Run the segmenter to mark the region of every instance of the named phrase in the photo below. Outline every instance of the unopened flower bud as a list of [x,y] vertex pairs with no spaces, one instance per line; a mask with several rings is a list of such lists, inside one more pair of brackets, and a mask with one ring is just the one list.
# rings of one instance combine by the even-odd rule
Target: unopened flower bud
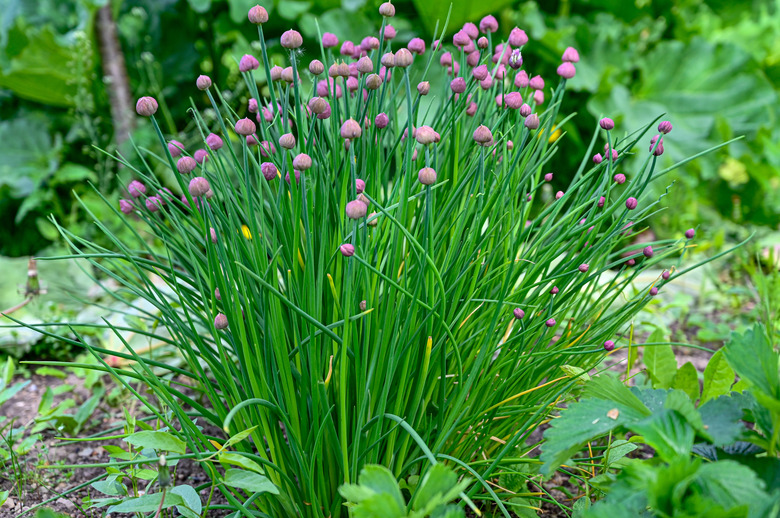
[[322,44],[324,48],[332,48],[338,46],[339,42],[338,37],[332,33],[327,32],[322,35]]
[[217,330],[223,330],[227,328],[228,326],[228,320],[225,314],[220,313],[215,317],[214,324],[214,325]]
[[544,175],[544,180],[547,182],[551,182],[553,179],[553,173],[548,173]]
[[456,32],[453,36],[453,43],[456,47],[460,48],[464,47],[470,43],[471,43],[471,39],[465,31],[461,30]]
[[436,182],[437,174],[434,168],[426,167],[421,169],[418,173],[418,179],[420,183],[427,186],[432,185]]
[[455,93],[463,93],[466,89],[466,85],[465,80],[461,77],[457,77],[450,82],[451,90]]
[[630,197],[626,200],[625,204],[626,206],[629,210],[633,210],[637,208],[638,203],[637,199],[633,197]]
[[296,139],[292,133],[287,133],[280,136],[279,141],[280,146],[285,149],[293,149],[296,143]]
[[663,121],[659,123],[658,127],[658,131],[663,134],[667,134],[671,132],[672,130],[672,126],[671,122],[667,121]]
[[377,212],[373,212],[372,213],[368,215],[368,219],[367,224],[370,227],[376,227],[378,224]]
[[158,104],[155,98],[149,96],[145,96],[138,99],[136,106],[136,110],[138,114],[142,116],[149,117],[155,114],[158,108]]
[[264,177],[268,182],[278,177],[278,171],[276,167],[273,163],[269,162],[263,162],[261,165],[261,171]]
[[533,130],[537,129],[539,127],[540,123],[539,119],[537,114],[533,113],[525,118],[524,124],[528,129]]
[[316,59],[311,61],[309,65],[309,69],[310,73],[316,76],[321,75],[324,71],[324,66],[322,62]]
[[646,258],[650,258],[653,257],[654,253],[652,246],[648,246],[643,249],[643,254]]
[[346,214],[348,218],[355,220],[365,217],[367,212],[367,206],[362,202],[358,200],[354,200],[347,203],[346,208]]
[[466,115],[472,117],[474,116],[477,110],[478,106],[475,102],[471,102],[466,110]]
[[479,145],[486,146],[490,145],[493,141],[492,133],[488,127],[481,125],[473,132],[473,138]]
[[532,108],[527,103],[523,103],[520,108],[520,112],[521,116],[526,117],[528,117],[532,112]]
[[543,104],[544,100],[544,93],[542,90],[538,90],[534,92],[533,96],[534,104],[539,105]]
[[242,72],[247,72],[251,70],[255,70],[259,68],[259,64],[258,60],[254,57],[250,55],[246,54],[240,59],[239,66],[239,70]]
[[202,164],[206,161],[208,160],[208,152],[204,149],[197,149],[193,155],[193,157],[198,164]]
[[580,265],[579,264],[578,270],[582,273],[586,273],[589,269],[589,265],[584,263]]
[[167,145],[169,152],[173,158],[177,158],[177,157],[181,156],[182,152],[184,148],[183,144],[175,140],[171,140]]
[[393,26],[388,24],[385,27],[383,35],[383,39],[386,41],[390,41],[396,37],[396,30]]
[[428,94],[430,89],[430,84],[427,80],[422,82],[418,83],[417,88],[419,94],[424,96]]
[[380,5],[379,10],[379,14],[384,17],[391,17],[395,16],[395,7],[389,2],[385,2]]
[[366,87],[370,90],[376,90],[382,85],[383,81],[378,74],[371,74],[366,77]]
[[146,193],[146,189],[145,185],[135,179],[128,184],[128,192],[132,197],[137,198],[141,196]]
[[525,311],[520,308],[515,308],[513,311],[513,315],[515,319],[519,320],[523,318],[525,315]]
[[565,79],[572,79],[576,74],[576,68],[571,62],[565,62],[557,67],[556,74]]
[[342,138],[351,140],[360,137],[362,133],[362,130],[359,123],[353,119],[347,119],[342,125],[340,130],[340,134]]
[[610,340],[608,340],[604,342],[603,346],[606,351],[608,351],[608,352],[613,350],[615,345],[614,341]]
[[550,328],[555,326],[556,324],[556,323],[555,319],[551,318],[552,319],[548,319],[545,323],[546,326]]
[[177,170],[182,174],[188,174],[192,172],[197,167],[197,163],[194,158],[186,156],[180,158],[177,162]]
[[426,47],[424,40],[420,38],[413,38],[409,43],[407,47],[410,52],[420,55],[424,54]]
[[617,184],[621,184],[625,183],[626,179],[625,175],[621,173],[616,173],[613,178],[614,180]]
[[367,305],[366,300],[364,300],[359,303],[360,312],[361,311],[365,311],[367,307]]
[[303,40],[301,34],[297,31],[291,29],[283,33],[280,39],[281,46],[287,49],[295,49],[299,48],[302,44]]
[[577,63],[579,60],[579,56],[578,52],[575,48],[571,47],[567,47],[564,52],[561,58],[563,62]]
[[408,49],[402,48],[395,52],[395,66],[401,68],[406,68],[410,66],[413,61],[413,57],[411,53]]
[[514,70],[518,70],[522,66],[523,62],[521,51],[518,49],[513,49],[508,61],[509,66]]
[[120,199],[119,201],[120,211],[124,214],[130,214],[134,210],[134,206],[132,202],[124,199]]
[[355,249],[353,245],[348,243],[344,244],[342,244],[339,249],[340,249],[341,254],[345,257],[351,257],[355,254]]
[[525,88],[529,86],[530,82],[527,74],[525,70],[522,70],[516,74],[514,81],[515,86],[518,88]]
[[495,17],[491,15],[487,15],[481,19],[479,24],[479,28],[482,33],[495,33],[498,29],[498,23]]
[[244,136],[251,135],[256,132],[256,125],[250,118],[244,118],[237,121],[235,125],[235,130],[237,134]]
[[602,118],[599,122],[600,127],[605,130],[609,131],[613,129],[615,125],[613,120],[610,118]]
[[565,193],[562,191],[557,191],[555,197],[556,200],[561,199],[564,195]]
[[204,75],[200,75],[197,79],[196,81],[196,85],[199,90],[206,90],[211,87],[212,83],[212,82],[209,76]]
[[269,19],[268,14],[265,8],[259,5],[256,5],[248,10],[248,18],[250,22],[254,24],[259,25],[266,23]]
[[310,156],[304,153],[299,153],[293,160],[292,164],[293,168],[301,171],[305,171],[312,167],[312,160]]
[[544,83],[545,85],[543,78],[538,75],[533,77],[529,80],[529,84],[533,90],[540,90],[544,89]]
[[603,159],[602,155],[597,153],[597,154],[593,156],[592,160],[595,164],[599,164],[602,163]]
[[687,230],[686,229],[685,236],[688,239],[693,239],[695,236],[695,229],[692,228]]
[[652,287],[649,291],[650,296],[656,296],[658,293],[658,288],[656,287]]
[[489,72],[487,66],[483,64],[475,67],[472,71],[472,75],[476,80],[481,81],[485,80],[487,77]]
[[151,212],[158,212],[162,207],[162,199],[157,196],[149,196],[145,201],[146,208]]
[[552,286],[554,287],[550,290],[550,294],[555,295],[559,293],[559,288],[556,286]]
[[489,45],[489,41],[488,38],[484,37],[480,37],[477,41],[477,47],[481,49],[487,49]]

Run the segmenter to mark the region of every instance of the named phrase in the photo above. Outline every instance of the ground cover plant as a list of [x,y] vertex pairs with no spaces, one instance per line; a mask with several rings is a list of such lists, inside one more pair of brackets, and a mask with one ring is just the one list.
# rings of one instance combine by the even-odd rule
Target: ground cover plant
[[[554,77],[541,78],[523,60],[526,32],[514,27],[506,41],[496,39],[497,22],[491,15],[465,26],[445,42],[446,20],[433,36],[394,45],[393,5],[380,6],[381,30],[357,43],[322,33],[319,52],[301,48],[302,36],[292,28],[281,36],[285,61],[270,61],[262,28],[269,15],[258,5],[247,14],[258,30],[260,56],[244,55],[238,63],[251,98],[245,107],[231,104],[207,75],[196,78],[203,95],[192,103],[191,116],[203,147],[191,149],[164,135],[155,117],[159,102],[149,95],[137,99],[137,113],[150,119],[160,140],[156,148],[136,147],[143,169],[119,154],[113,157],[136,175],[114,212],[124,223],[119,235],[87,207],[108,248],[59,226],[75,257],[88,261],[96,284],[110,278],[122,287],[108,293],[141,315],[138,326],[107,323],[122,341],[129,331],[177,348],[186,364],[175,367],[147,353],[108,351],[81,339],[81,323],[62,336],[39,324],[29,327],[91,350],[102,365],[75,365],[109,372],[155,416],[151,424],[128,426],[121,438],[137,450],[114,451],[121,461],[106,465],[111,481],[99,485],[109,498],[97,504],[141,513],[177,507],[182,514],[210,511],[169,490],[168,466],[184,458],[200,461],[236,516],[341,516],[371,505],[362,474],[384,466],[409,495],[395,501],[410,514],[432,512],[418,506],[427,481],[442,479],[441,513],[449,512],[453,487],[462,506],[510,515],[533,505],[493,482],[535,448],[531,436],[576,380],[558,373],[594,368],[629,328],[632,319],[665,285],[695,266],[682,263],[697,229],[679,229],[676,238],[634,245],[633,237],[663,201],[646,195],[646,186],[694,157],[659,171],[656,164],[673,124],[649,114],[646,126],[621,130],[608,116],[601,119],[568,188],[552,193],[550,167],[570,115],[559,111],[568,81],[576,75],[577,50],[567,48]],[[143,466],[149,479],[146,494],[120,489],[128,466]],[[640,274],[662,261],[677,263],[648,283],[637,282]],[[454,484],[442,465],[474,483]],[[299,65],[304,52],[318,55],[306,69]],[[254,74],[262,67],[271,82],[259,85]],[[126,361],[121,368],[104,361],[103,353]],[[637,169],[624,169],[627,157],[639,156]]]

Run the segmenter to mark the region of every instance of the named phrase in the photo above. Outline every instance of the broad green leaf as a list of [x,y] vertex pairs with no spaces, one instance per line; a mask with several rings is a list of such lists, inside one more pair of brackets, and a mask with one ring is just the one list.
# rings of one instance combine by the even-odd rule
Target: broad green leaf
[[41,117],[31,116],[27,118],[19,118],[0,122],[0,140],[6,144],[0,149],[0,186],[7,186],[10,190],[9,195],[14,198],[23,198],[31,195],[42,180],[55,170],[61,146],[52,142],[49,133],[49,122]]
[[725,348],[725,355],[726,359],[740,377],[746,380],[759,390],[768,396],[780,400],[780,369],[778,356],[767,339],[766,330],[762,324],[757,324],[743,335],[735,332]]
[[226,449],[237,443],[242,441],[248,437],[258,426],[254,426],[250,428],[237,433],[228,439],[222,448]]
[[[457,483],[457,477],[453,471],[444,464],[439,463],[431,467],[426,473],[423,478],[419,489],[413,500],[413,509],[418,510],[422,509],[437,498],[442,498],[445,493]],[[447,502],[441,501],[442,504]]]
[[62,165],[54,174],[50,181],[50,185],[64,185],[76,183],[82,183],[91,182],[96,183],[98,180],[97,174],[91,169],[78,164],[69,162]]
[[683,416],[675,410],[665,409],[643,420],[627,425],[631,430],[641,435],[645,443],[655,449],[659,457],[668,463],[680,457],[687,457],[690,453],[695,435],[693,427],[689,425]]
[[[431,518],[465,518],[465,511],[460,507],[454,504],[444,506],[440,506],[431,514]],[[531,515],[517,515],[520,516],[526,516],[531,517]],[[535,518],[536,514],[534,512],[533,517]],[[515,508],[518,509],[523,509],[521,508]]]
[[708,434],[700,414],[697,410],[693,402],[683,391],[676,390],[672,390],[668,392],[664,405],[664,409],[675,410],[680,413],[691,426],[698,432],[705,437],[709,438]]
[[91,484],[92,488],[104,494],[112,496],[122,496],[127,494],[126,486],[117,481],[115,477],[112,478],[95,482]]
[[[544,434],[545,442],[542,446],[541,460],[545,462],[540,471],[544,474],[550,474],[563,463],[587,441],[600,437],[621,426],[636,422],[644,418],[646,414],[624,404],[609,400],[590,398],[574,403],[561,412],[561,416],[551,422],[551,426]],[[642,408],[646,408],[637,399]],[[592,380],[603,378],[603,376]]]
[[729,365],[723,354],[723,350],[719,350],[712,356],[705,369],[704,374],[704,380],[701,399],[701,405],[710,399],[729,393],[731,387],[735,381],[735,372]]
[[741,395],[720,396],[707,402],[698,409],[707,433],[711,437],[713,445],[720,446],[731,444],[743,434],[745,427],[741,420],[743,416],[743,408],[749,408],[751,401]]
[[599,376],[592,379],[585,387],[583,394],[583,399],[590,397],[619,403],[626,407],[634,409],[635,411],[645,415],[650,415],[650,411],[646,405],[627,387],[618,378],[611,376]]
[[607,465],[611,465],[618,461],[630,453],[638,448],[636,445],[622,439],[613,441],[609,448],[605,453],[605,457]]
[[583,384],[591,379],[588,373],[583,369],[579,367],[570,365],[564,365],[560,367],[563,372],[570,378],[576,379],[579,384]]
[[5,503],[6,502],[9,495],[10,494],[9,491],[0,491],[0,507],[2,507]]
[[264,474],[265,472],[263,468],[259,464],[245,456],[237,453],[225,452],[219,455],[218,459],[220,463],[234,465],[253,471],[259,474]]
[[167,432],[155,431],[141,431],[128,436],[124,440],[130,444],[139,448],[147,448],[184,454],[186,450],[186,444],[181,440]]
[[236,469],[229,469],[225,471],[224,483],[229,486],[243,489],[257,493],[268,492],[274,494],[279,494],[279,490],[269,479],[264,476],[248,471]]
[[385,493],[391,496],[399,511],[405,507],[405,503],[396,479],[390,470],[383,466],[379,465],[365,465],[361,471],[358,480],[359,484],[372,490],[377,493]]
[[[716,462],[705,464],[699,469],[695,480],[701,491],[720,505],[727,509],[742,506],[748,506],[752,509],[763,508],[768,497],[764,490],[766,484],[749,468],[731,460],[724,460]],[[751,516],[758,516],[758,514],[751,514]]]
[[374,491],[361,485],[347,483],[340,486],[338,490],[340,495],[348,502],[359,503],[375,495]]
[[[653,388],[670,388],[675,375],[677,371],[677,362],[671,346],[667,344],[662,345],[653,345],[645,346],[643,350],[643,358],[645,365],[653,383]],[[662,330],[657,329],[648,337],[648,342],[655,343],[666,341]]]
[[0,405],[1,405],[9,400],[15,395],[22,390],[32,382],[28,380],[24,382],[18,383],[6,388],[0,392]]
[[352,509],[351,515],[355,518],[403,518],[405,515],[405,510],[398,509],[392,495],[385,493],[376,493],[363,501]]
[[697,370],[696,369],[691,362],[687,362],[681,367],[680,367],[675,375],[671,385],[672,388],[684,391],[691,399],[694,403],[698,400],[700,395],[700,389]]
[[185,503],[183,498],[180,495],[167,491],[163,502],[162,497],[162,493],[157,493],[145,495],[139,497],[126,499],[119,504],[109,509],[113,513],[139,513],[156,511],[160,506],[162,500],[162,509],[166,509],[175,506],[182,505]]
[[171,488],[169,491],[182,497],[184,501],[184,505],[178,505],[177,508],[181,514],[186,514],[181,510],[190,510],[196,515],[200,515],[202,511],[202,502],[200,497],[193,487],[186,485],[181,485]]

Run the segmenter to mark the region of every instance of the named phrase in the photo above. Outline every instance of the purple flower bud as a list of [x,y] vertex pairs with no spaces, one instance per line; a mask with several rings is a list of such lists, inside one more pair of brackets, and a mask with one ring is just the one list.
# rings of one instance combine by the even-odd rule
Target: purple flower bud
[[604,342],[603,346],[606,351],[608,351],[608,352],[613,350],[615,345],[614,341],[610,340],[608,340]]
[[251,70],[255,70],[259,67],[259,63],[257,59],[250,55],[246,54],[240,59],[239,66],[239,70],[242,72],[247,72]]
[[525,88],[529,86],[530,82],[527,74],[525,70],[522,70],[516,74],[514,81],[515,86],[518,88]]
[[[322,44],[324,48],[332,48],[338,46],[339,42],[338,38],[335,34],[327,32],[322,35]],[[349,54],[353,53],[351,48],[348,53]],[[352,46],[352,42],[345,42],[345,44],[348,43]],[[341,53],[344,54],[344,52]]]
[[625,183],[626,179],[625,175],[621,173],[616,173],[613,178],[614,180],[617,184],[621,184]]
[[249,9],[248,16],[249,22],[257,25],[261,25],[267,22],[269,18],[266,9],[259,5],[257,5]]
[[535,104],[538,105],[542,104],[544,101],[544,92],[541,90],[536,90],[533,95],[533,99]]
[[189,182],[188,191],[192,197],[200,197],[205,195],[211,189],[208,180],[202,177],[195,177]]
[[176,140],[171,140],[167,145],[169,152],[173,158],[179,157],[184,149],[184,145]]
[[529,104],[524,103],[520,108],[520,112],[521,116],[526,117],[527,117],[532,114],[532,109]]
[[395,8],[391,2],[385,2],[380,5],[379,10],[379,14],[384,17],[391,17],[395,16]]
[[598,208],[602,208],[604,206],[605,202],[605,197],[603,196],[602,195],[599,199],[597,204]]
[[149,96],[145,96],[138,99],[136,106],[136,110],[138,114],[142,116],[149,117],[155,114],[158,108],[158,104],[155,98]]
[[484,50],[488,48],[489,44],[489,41],[485,36],[481,37],[477,40],[477,47]]
[[215,295],[216,300],[222,300],[221,297],[220,293],[219,288],[216,288],[214,292],[214,297]]
[[504,102],[508,108],[513,109],[518,109],[522,106],[523,100],[521,94],[518,92],[510,92],[504,96]]
[[535,90],[540,90],[544,89],[544,83],[545,85],[543,78],[539,75],[532,77],[529,82],[530,87]]
[[513,315],[515,319],[519,320],[523,318],[525,316],[525,312],[520,308],[515,308],[513,311]]
[[396,30],[393,26],[388,24],[385,27],[383,38],[385,41],[389,41],[395,38],[396,36]]
[[567,47],[564,52],[561,58],[563,62],[577,63],[579,60],[579,56],[578,52],[575,48],[571,47]]
[[634,260],[633,258],[626,261],[627,266],[631,267],[635,265],[636,263],[635,258]]
[[298,76],[297,71],[293,71],[292,67],[287,67],[282,70],[282,72],[281,79],[286,82],[288,83],[292,83],[296,80],[294,76]]
[[163,202],[161,198],[157,196],[150,196],[145,200],[145,204],[147,208],[150,212],[158,212],[162,208]]
[[658,127],[658,131],[663,134],[667,134],[671,132],[672,130],[672,126],[671,122],[667,121],[663,121],[659,123]]
[[[301,171],[297,170],[293,170],[296,183],[297,184],[301,183],[300,182],[301,175]],[[288,171],[285,176],[285,181],[289,184],[290,184],[291,180],[290,174]]]
[[217,242],[217,234],[216,230],[212,227],[211,229],[210,227],[210,237],[213,244],[216,244]]
[[287,49],[295,49],[299,48],[302,44],[303,40],[301,34],[297,31],[291,29],[283,33],[280,39],[281,46]]
[[652,246],[648,246],[643,249],[643,254],[646,258],[650,258],[653,257],[654,253]]
[[137,198],[141,196],[146,193],[146,189],[145,185],[140,182],[136,180],[134,180],[129,183],[128,188],[129,193],[132,197]]
[[355,254],[355,249],[353,245],[348,243],[344,244],[342,244],[339,249],[340,249],[341,254],[345,257],[351,257]]
[[513,49],[508,61],[509,66],[514,70],[518,70],[522,66],[523,62],[521,51],[518,49]]
[[487,15],[481,19],[479,24],[479,28],[482,33],[486,33],[490,32],[495,33],[498,29],[498,23],[495,17],[491,15]]
[[418,173],[418,179],[420,183],[427,186],[432,185],[436,182],[437,174],[434,168],[426,167],[421,169]]
[[347,203],[346,208],[346,214],[348,218],[355,220],[365,217],[367,212],[367,206],[362,202],[358,200],[354,200]]
[[254,134],[256,131],[256,125],[250,118],[244,118],[237,121],[235,125],[235,132],[240,135],[245,136]]
[[268,181],[275,179],[278,175],[278,171],[275,165],[271,162],[263,162],[261,165],[261,171],[264,177]]
[[120,211],[124,214],[130,214],[134,210],[134,206],[132,202],[124,199],[120,199],[119,201]]
[[471,102],[469,106],[467,107],[466,112],[467,116],[473,117],[474,116],[476,112],[478,107],[476,103],[477,102]]
[[481,125],[473,132],[473,138],[479,145],[484,146],[489,146],[493,141],[493,137],[490,129],[483,125]]
[[424,40],[420,38],[413,38],[409,43],[407,47],[410,52],[416,54],[420,55],[424,54],[426,47]]
[[406,68],[410,66],[413,61],[413,57],[411,52],[408,49],[402,48],[395,52],[395,66],[401,68]]
[[562,198],[563,197],[565,193],[562,191],[558,191],[555,196],[555,199],[558,200]]
[[293,149],[296,143],[296,139],[292,133],[287,133],[280,136],[279,141],[280,146],[285,149]]
[[177,170],[182,174],[188,174],[192,172],[197,166],[197,162],[191,157],[185,156],[180,158],[177,162]]
[[489,72],[487,66],[483,64],[475,67],[472,71],[472,75],[476,80],[481,81],[485,80],[487,77]]
[[637,199],[633,197],[629,197],[626,201],[625,203],[626,207],[630,210],[633,210],[637,207],[638,203]]
[[524,124],[528,129],[533,130],[537,129],[539,127],[540,123],[539,119],[537,114],[533,113],[525,118]]
[[468,34],[465,31],[461,30],[454,34],[453,39],[453,43],[457,48],[462,48],[471,43],[472,41]]
[[353,119],[347,119],[342,125],[340,131],[340,136],[345,139],[350,139],[350,140],[361,137],[362,131],[359,123]]
[[193,157],[198,164],[202,164],[203,162],[208,160],[208,152],[204,149],[197,149],[193,155]]
[[544,175],[544,181],[549,182],[551,182],[553,179],[553,173],[548,173]]
[[546,326],[552,328],[550,327],[554,327],[556,324],[556,323],[555,319],[551,318],[552,319],[548,319],[545,323]]
[[362,300],[359,304],[360,311],[366,311],[367,305],[366,300]]
[[602,155],[597,153],[597,154],[593,156],[592,160],[595,164],[599,164],[602,163],[603,157],[602,159]]
[[364,192],[366,185],[364,180],[360,179],[356,179],[355,184],[356,192],[357,194],[361,194]]
[[368,208],[370,205],[370,201],[367,196],[363,195],[365,194],[361,194],[357,197],[357,201],[361,202],[362,203]]
[[513,47],[519,47],[523,46],[528,43],[528,37],[525,32],[517,27],[514,27],[510,32],[508,40],[509,45]]
[[415,138],[418,142],[423,145],[427,145],[438,142],[440,139],[440,135],[434,130],[429,126],[422,126],[416,130]]
[[462,93],[466,91],[466,85],[465,80],[461,77],[457,77],[451,81],[450,85],[451,89],[454,93]]
[[196,81],[196,85],[199,90],[206,90],[211,87],[212,83],[212,82],[209,76],[204,75],[200,75],[197,79]]
[[309,72],[315,76],[321,75],[324,71],[324,64],[320,61],[315,59],[311,61],[309,65]]
[[374,120],[375,125],[378,129],[382,129],[386,128],[389,123],[389,117],[384,113],[379,113],[375,118],[375,122]]
[[578,270],[582,273],[586,273],[589,269],[589,265],[584,263],[580,265],[579,264]]
[[383,79],[377,74],[371,74],[366,77],[366,87],[370,90],[376,90],[383,84]]
[[418,83],[417,88],[419,94],[423,96],[428,94],[430,89],[430,83],[427,81],[422,82]]
[[473,22],[467,22],[463,25],[462,29],[472,40],[477,39],[479,35],[479,31],[477,27]]
[[656,296],[658,292],[658,288],[656,287],[652,287],[649,291],[650,296]]
[[556,71],[557,75],[565,79],[569,79],[573,78],[576,74],[576,68],[571,62],[565,62],[558,66]]
[[312,167],[312,160],[310,156],[304,153],[299,153],[293,160],[292,164],[294,169],[305,171]]
[[550,294],[555,295],[559,293],[559,290],[557,286],[552,286],[554,287],[550,290]]
[[372,212],[372,213],[368,215],[368,218],[367,225],[371,227],[376,227],[378,224],[378,218],[376,217],[378,213],[374,212]]
[[214,325],[217,330],[223,330],[227,328],[228,326],[228,320],[225,314],[220,313],[215,317],[214,324]]
[[613,129],[615,125],[613,120],[610,118],[602,118],[599,122],[600,127],[605,130],[609,131]]
[[693,239],[695,236],[695,229],[692,228],[687,230],[686,229],[685,236],[688,239]]

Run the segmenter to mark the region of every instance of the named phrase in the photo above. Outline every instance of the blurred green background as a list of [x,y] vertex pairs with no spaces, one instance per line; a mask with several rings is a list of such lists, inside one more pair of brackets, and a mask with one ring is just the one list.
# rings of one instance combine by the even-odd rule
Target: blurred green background
[[[746,261],[780,244],[780,129],[777,100],[780,89],[780,0],[570,0],[566,1],[454,0],[451,7],[447,41],[465,23],[491,13],[498,17],[502,38],[516,25],[525,30],[531,39],[523,50],[526,71],[552,80],[566,46],[578,48],[581,58],[561,113],[576,111],[579,115],[566,125],[560,151],[550,166],[555,173],[553,191],[565,186],[586,150],[598,117],[613,116],[620,131],[635,129],[665,112],[675,129],[666,139],[661,167],[741,134],[745,138],[678,170],[664,210],[651,221],[651,230],[660,238],[677,235],[686,228],[700,226],[706,236],[698,251],[718,250],[755,232]],[[129,175],[108,154],[133,155],[132,146],[158,148],[149,124],[134,114],[135,98],[153,94],[160,102],[160,120],[167,137],[194,144],[197,140],[188,110],[191,101],[202,102],[194,78],[208,73],[240,113],[246,109],[247,92],[238,87],[238,60],[245,52],[259,55],[256,28],[247,22],[246,13],[258,0],[0,0],[0,257],[25,257],[63,246],[50,215],[88,240],[99,234],[73,195],[79,195],[96,217],[112,226],[110,214],[92,185],[115,204]],[[358,40],[379,30],[378,0],[262,0],[271,17],[264,29],[273,53],[282,61],[278,38],[284,30],[297,26],[305,38],[303,62],[319,55],[318,32],[334,32],[342,39]],[[430,42],[437,23],[446,19],[450,3],[430,0],[402,0],[395,3],[396,48],[417,35]],[[14,290],[0,295],[4,309],[20,297]],[[673,180],[667,176],[652,187],[660,196]]]

